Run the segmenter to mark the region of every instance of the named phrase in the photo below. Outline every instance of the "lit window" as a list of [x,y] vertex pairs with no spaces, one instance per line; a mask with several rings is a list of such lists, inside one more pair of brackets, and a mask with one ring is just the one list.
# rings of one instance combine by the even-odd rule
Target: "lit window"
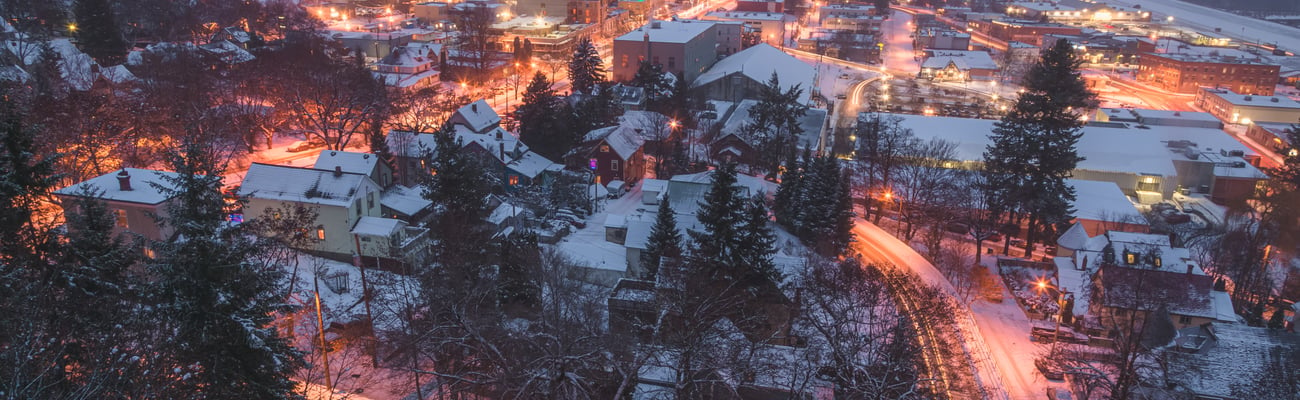
[[1192,323],[1192,318],[1189,316],[1183,315],[1185,316],[1179,316],[1179,323],[1184,325],[1188,325]]
[[1152,262],[1154,266],[1158,268],[1162,266],[1162,261],[1160,257],[1153,257],[1153,258]]
[[325,232],[323,228],[318,228],[316,232],[316,236],[318,240],[325,240]]
[[600,148],[600,152],[604,153],[608,153],[610,151],[610,147],[607,145],[602,145]]
[[509,185],[513,186],[518,185],[519,181],[519,176],[515,175],[510,175],[509,178]]
[[1136,264],[1136,255],[1135,253],[1131,253],[1126,251],[1125,254],[1125,262],[1130,265],[1135,264]]
[[113,211],[115,217],[116,227],[129,228],[129,226],[126,211],[121,209],[117,209]]

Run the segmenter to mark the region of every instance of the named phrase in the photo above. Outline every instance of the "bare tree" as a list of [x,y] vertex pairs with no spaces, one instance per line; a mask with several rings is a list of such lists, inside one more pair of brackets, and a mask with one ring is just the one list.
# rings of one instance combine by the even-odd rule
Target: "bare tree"
[[455,58],[465,65],[459,65],[462,77],[478,82],[486,81],[496,59],[496,35],[491,27],[496,20],[493,10],[482,4],[470,2],[458,5],[452,13],[452,18],[459,30],[453,40],[457,54],[451,58]]
[[473,101],[468,96],[459,95],[443,89],[439,86],[432,86],[413,91],[403,92],[392,95],[394,106],[393,114],[387,124],[390,129],[413,132],[433,132],[446,123],[447,119],[460,107]]
[[855,133],[858,138],[858,158],[864,170],[859,174],[865,181],[866,192],[864,198],[864,219],[872,214],[873,205],[877,207],[873,222],[879,223],[883,210],[887,205],[883,199],[885,193],[891,193],[893,189],[894,179],[905,158],[905,150],[911,146],[915,140],[912,131],[901,126],[901,118],[896,116],[883,116],[879,114],[863,114],[858,117]]
[[281,92],[275,103],[278,108],[288,112],[290,123],[305,132],[308,137],[321,142],[330,150],[343,150],[350,144],[356,134],[366,132],[374,121],[383,119],[376,116],[388,114],[387,91],[361,63],[359,57],[356,62],[334,61],[306,67],[296,79],[286,80]]

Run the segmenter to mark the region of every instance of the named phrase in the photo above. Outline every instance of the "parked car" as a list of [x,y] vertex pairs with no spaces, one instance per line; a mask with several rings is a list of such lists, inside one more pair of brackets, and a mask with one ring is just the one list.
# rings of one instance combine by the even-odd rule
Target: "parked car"
[[1056,388],[1047,388],[1047,396],[1049,400],[1073,400],[1073,397],[1070,391],[1066,389]]
[[1044,377],[1050,380],[1064,380],[1064,371],[1057,365],[1043,358],[1037,358],[1034,363],[1036,368],[1044,375]]
[[324,143],[317,141],[305,140],[303,141],[298,141],[291,144],[286,150],[287,152],[292,153],[307,151],[318,148],[324,147]]
[[986,239],[984,240],[991,242],[1000,242],[1004,239],[1002,235],[998,233],[994,233]]
[[585,221],[579,218],[575,215],[570,213],[562,212],[557,212],[555,215],[555,219],[567,222],[576,228],[581,229],[586,227]]

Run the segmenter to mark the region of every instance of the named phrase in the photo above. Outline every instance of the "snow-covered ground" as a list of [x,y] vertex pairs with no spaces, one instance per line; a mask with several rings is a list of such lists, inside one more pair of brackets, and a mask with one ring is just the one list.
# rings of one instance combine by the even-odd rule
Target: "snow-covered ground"
[[641,203],[641,184],[639,183],[621,198],[601,202],[601,209],[586,219],[586,226],[573,232],[555,245],[559,250],[595,270],[610,271],[622,273],[627,270],[627,255],[625,246],[605,240],[605,221],[610,214],[628,216],[640,209],[651,210],[650,206]]
[[1165,16],[1173,16],[1175,25],[1185,25],[1205,32],[1214,32],[1215,28],[1220,28],[1223,35],[1253,42],[1276,43],[1279,47],[1294,51],[1300,50],[1300,29],[1272,22],[1247,17],[1177,0],[1110,0],[1117,5],[1128,6],[1141,5],[1142,9],[1153,11],[1153,21],[1164,21]]

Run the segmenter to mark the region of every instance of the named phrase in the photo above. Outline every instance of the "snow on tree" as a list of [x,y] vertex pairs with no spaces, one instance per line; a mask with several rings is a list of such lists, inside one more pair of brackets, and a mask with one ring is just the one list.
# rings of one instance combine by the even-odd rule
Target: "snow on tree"
[[660,202],[654,223],[645,249],[642,253],[641,264],[645,270],[645,274],[640,278],[649,281],[655,281],[662,257],[680,257],[682,250],[682,237],[678,229],[674,211],[671,206],[669,199],[666,197]]
[[605,69],[597,49],[590,38],[584,38],[579,41],[568,65],[568,73],[574,93],[589,93],[593,87],[605,80]]
[[577,142],[586,132],[573,132],[570,128],[573,113],[569,106],[557,96],[545,74],[538,72],[526,88],[522,102],[515,111],[519,127],[520,140],[527,144],[532,151],[549,159],[556,160],[561,159]]

